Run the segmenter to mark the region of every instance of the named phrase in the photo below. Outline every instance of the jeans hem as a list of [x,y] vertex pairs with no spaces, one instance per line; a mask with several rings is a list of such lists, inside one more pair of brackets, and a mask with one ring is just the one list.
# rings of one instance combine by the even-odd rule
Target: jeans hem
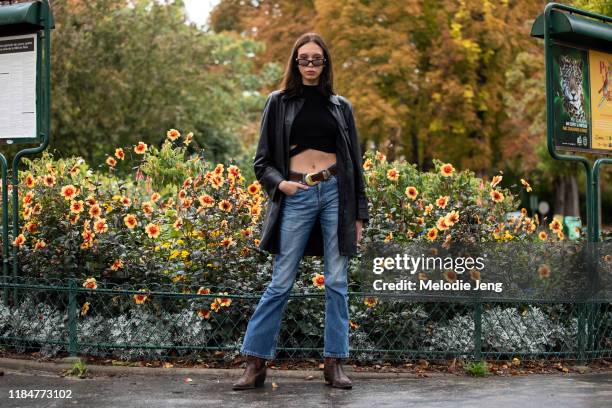
[[247,350],[241,350],[240,353],[244,355],[249,355],[270,360],[274,360],[274,356],[269,355],[265,355]]

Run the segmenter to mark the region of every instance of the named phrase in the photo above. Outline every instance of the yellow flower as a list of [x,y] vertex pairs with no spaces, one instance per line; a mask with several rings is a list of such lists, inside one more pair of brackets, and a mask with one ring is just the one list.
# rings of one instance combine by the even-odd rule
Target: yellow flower
[[115,151],[115,157],[121,160],[124,160],[125,158],[125,154],[122,148],[116,148]]

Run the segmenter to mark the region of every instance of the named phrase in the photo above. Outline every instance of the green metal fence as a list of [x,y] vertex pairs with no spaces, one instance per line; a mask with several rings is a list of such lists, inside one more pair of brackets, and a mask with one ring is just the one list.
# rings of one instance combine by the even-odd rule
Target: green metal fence
[[[19,278],[0,276],[0,344],[4,350],[22,353],[38,352],[44,357],[66,355],[94,356],[126,360],[198,360],[231,360],[238,355],[247,323],[262,293],[197,294],[198,287],[182,288],[170,285],[150,285],[145,289],[131,285],[99,283],[96,289],[84,288],[82,280]],[[524,302],[511,299],[494,299],[465,300],[455,299],[415,301],[389,296],[350,292],[350,356],[354,361],[367,362],[388,361],[464,359],[510,359],[516,357],[526,360],[548,358],[579,360],[612,357],[612,309],[609,302]],[[322,290],[317,293],[292,293],[284,315],[277,351],[277,360],[301,358],[322,358],[325,296]]]

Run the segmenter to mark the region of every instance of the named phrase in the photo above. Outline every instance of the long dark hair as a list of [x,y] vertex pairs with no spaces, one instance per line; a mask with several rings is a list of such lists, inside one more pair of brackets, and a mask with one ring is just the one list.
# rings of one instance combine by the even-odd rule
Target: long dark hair
[[333,87],[333,69],[332,59],[327,47],[320,35],[314,32],[307,32],[299,37],[295,42],[293,46],[292,51],[287,62],[281,85],[281,92],[286,94],[291,97],[301,94],[303,89],[302,79],[296,59],[298,49],[303,45],[309,42],[314,42],[322,48],[323,52],[323,57],[327,60],[319,78],[317,89],[327,98],[331,95],[335,94]]

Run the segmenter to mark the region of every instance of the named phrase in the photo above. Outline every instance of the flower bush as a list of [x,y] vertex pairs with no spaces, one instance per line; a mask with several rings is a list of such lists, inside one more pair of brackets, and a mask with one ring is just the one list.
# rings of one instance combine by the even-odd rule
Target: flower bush
[[[235,324],[248,316],[253,305],[241,299],[232,301],[227,295],[262,291],[270,279],[273,256],[257,249],[267,200],[258,181],[245,179],[238,165],[208,162],[201,152],[188,157],[186,151],[194,136],[171,129],[160,148],[142,142],[110,152],[102,168],[93,169],[79,157],[57,158],[47,152],[35,160],[24,159],[27,170],[20,173],[19,200],[21,231],[10,243],[18,248],[22,276],[37,279],[77,278],[88,292],[78,294],[80,344],[84,352],[101,353],[93,344],[101,340],[118,344],[144,343],[198,347],[237,344],[243,330]],[[558,241],[565,240],[561,223],[530,217],[523,207],[518,217],[506,217],[509,212],[520,210],[517,192],[501,187],[503,175],[498,173],[489,181],[475,176],[470,170],[458,171],[451,164],[434,160],[435,171],[422,172],[406,161],[388,162],[381,152],[366,151],[363,164],[371,220],[364,232],[364,242],[428,242],[448,245],[452,242]],[[384,345],[393,349],[419,349],[432,334],[439,345],[452,331],[466,334],[456,346],[463,350],[469,347],[473,322],[461,315],[448,323],[429,324],[441,317],[425,306],[368,296],[364,299],[350,298],[351,338],[364,358],[384,340]],[[313,297],[290,303],[279,341],[287,347],[320,346],[324,319],[324,297]],[[322,258],[306,256],[299,267],[296,289],[304,294],[319,293],[325,288]],[[66,299],[49,296],[44,304],[32,303],[38,307],[58,306],[44,314],[52,317],[55,327],[65,327],[65,313],[57,314]],[[201,299],[156,298],[153,290],[158,284],[177,293],[215,295]],[[98,290],[122,283],[135,290],[130,296],[92,296]],[[350,260],[350,283],[353,287],[360,279],[356,272],[360,254]],[[144,350],[127,348],[118,353],[121,358],[142,358]],[[547,340],[535,340],[526,346],[536,353],[550,346]],[[521,322],[512,312],[497,310],[511,326]],[[13,335],[17,329],[8,319],[0,329]],[[152,349],[146,355],[163,355],[168,349]],[[502,349],[492,338],[485,341],[494,350]],[[529,183],[522,179],[518,189],[531,190]],[[490,333],[502,333],[505,328],[490,326]],[[512,337],[508,339],[517,347],[526,347]],[[117,175],[122,167],[129,176]]]

